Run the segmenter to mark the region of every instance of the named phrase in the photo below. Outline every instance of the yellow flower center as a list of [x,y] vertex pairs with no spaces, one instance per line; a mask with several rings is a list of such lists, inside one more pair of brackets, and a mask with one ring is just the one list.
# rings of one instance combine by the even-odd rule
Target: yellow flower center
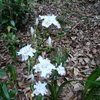
[[49,74],[52,72],[48,71],[48,75]]
[[43,90],[46,91],[46,89]]
[[38,69],[41,69],[41,66],[38,66]]
[[59,23],[57,20],[56,23]]
[[40,91],[35,91],[38,92]]
[[34,50],[36,48],[31,48],[31,50]]
[[45,23],[50,23],[48,21]]
[[23,56],[26,57],[25,53]]

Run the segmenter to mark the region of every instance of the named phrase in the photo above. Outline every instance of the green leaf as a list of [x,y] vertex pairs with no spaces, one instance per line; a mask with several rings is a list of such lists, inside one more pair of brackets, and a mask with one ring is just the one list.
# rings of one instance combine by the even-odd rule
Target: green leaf
[[0,69],[0,76],[3,76],[7,74],[5,70]]
[[42,100],[42,95],[41,95],[37,97],[36,100]]
[[93,96],[93,99],[97,99],[100,100],[100,96]]
[[29,60],[31,60],[29,56],[28,59],[28,67],[27,65],[28,69],[28,74],[30,74],[31,66],[31,61]]
[[[82,100],[89,100],[94,98],[94,96],[97,97],[99,96],[100,98],[100,85],[94,84],[92,86],[85,95],[82,96]],[[100,83],[100,79],[99,81],[94,81]]]
[[7,29],[9,33],[12,28],[12,26],[8,26]]
[[59,34],[62,32],[58,31],[55,33]]
[[7,37],[7,34],[5,33],[0,33],[5,37]]
[[15,35],[12,35],[12,40],[13,40],[17,37]]
[[90,91],[89,91],[87,95],[83,96],[82,95],[83,100],[88,100],[92,99],[93,93],[94,95],[94,88],[96,87],[92,87]]
[[5,9],[4,8],[4,6],[1,2],[3,1],[0,0],[0,11],[1,10]]
[[3,93],[6,98],[6,100],[11,100],[10,96],[9,95],[8,90],[6,84],[7,83],[3,83],[2,90]]
[[70,29],[66,29],[66,30],[63,31],[66,32],[70,31]]
[[73,81],[83,81],[87,83],[98,85],[100,85],[100,82],[96,82],[88,80],[72,80],[65,82],[61,84],[57,92],[57,98],[59,96],[64,86],[69,83]]
[[84,16],[84,17],[81,18],[83,19],[88,18]]
[[11,55],[14,61],[17,62],[16,53],[15,46],[14,48],[13,43],[10,43],[11,46],[9,46],[9,50],[12,54]]
[[55,100],[54,99],[54,92],[52,87],[51,84],[48,83],[48,87],[51,94],[51,99]]
[[[100,66],[96,68],[90,75],[87,80],[94,81],[100,76]],[[93,84],[91,83],[86,82],[83,93],[83,95],[85,95],[87,91]]]
[[2,24],[7,23],[9,21],[5,19],[6,20],[2,20]]
[[71,0],[66,1],[69,3],[73,3],[73,1]]
[[16,81],[16,73],[15,68],[11,65],[9,65],[8,68],[11,74],[14,81]]
[[12,19],[10,22],[12,26],[15,26],[15,23]]
[[17,28],[15,27],[12,28],[15,30],[17,30]]
[[88,18],[90,20],[94,20],[92,18]]
[[18,92],[17,89],[12,89],[9,94],[11,98],[14,98],[15,97],[17,92]]
[[53,100],[54,99],[50,97],[52,96],[45,95],[45,98],[46,96],[49,100]]
[[72,81],[68,81],[61,84],[57,92],[57,98],[59,96],[64,86],[69,83],[75,80],[70,80]]

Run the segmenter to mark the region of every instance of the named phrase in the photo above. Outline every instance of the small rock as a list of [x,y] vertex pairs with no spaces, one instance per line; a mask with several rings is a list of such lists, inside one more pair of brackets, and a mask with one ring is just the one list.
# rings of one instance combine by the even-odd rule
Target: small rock
[[74,91],[84,90],[83,89],[83,85],[82,85],[79,83],[78,83],[74,85]]
[[74,68],[74,74],[76,77],[79,73],[79,70],[76,68]]
[[75,40],[77,38],[75,37],[71,37],[72,40]]
[[79,58],[79,62],[83,62],[83,58]]
[[91,52],[96,53],[98,51],[95,49]]
[[84,61],[87,63],[89,63],[90,59],[88,58],[84,58]]
[[92,65],[96,65],[95,61],[93,59],[91,62]]
[[88,46],[92,43],[89,42],[87,42],[86,45]]
[[63,100],[73,100],[74,99],[74,95],[73,92],[69,92],[66,96],[67,97],[63,97]]

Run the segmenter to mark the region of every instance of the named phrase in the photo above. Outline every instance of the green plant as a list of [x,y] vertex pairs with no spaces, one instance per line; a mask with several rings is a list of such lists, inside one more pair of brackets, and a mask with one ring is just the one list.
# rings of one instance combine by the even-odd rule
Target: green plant
[[57,80],[58,76],[56,72],[54,75],[53,75],[51,83],[48,83],[48,87],[51,94],[50,96],[45,96],[49,98],[49,100],[58,100],[59,97],[62,90],[65,85],[69,85],[67,84],[73,81],[82,81],[87,83],[85,84],[83,94],[81,100],[85,100],[98,99],[99,100],[100,98],[100,80],[97,80],[97,79],[100,75],[100,66],[96,68],[88,78],[87,80],[72,80],[63,82],[59,87],[57,84]]
[[17,89],[14,89],[8,90],[7,85],[6,83],[1,83],[0,86],[0,99],[6,100],[10,100],[14,98],[15,98],[17,91]]
[[[52,54],[51,60],[52,62],[58,64],[56,65],[60,65],[61,62],[62,64],[66,63],[66,60],[68,60],[69,52],[71,50],[67,50],[63,47],[64,48],[59,48],[57,51],[52,51],[51,56]],[[55,53],[56,52],[56,55]]]
[[1,16],[0,21],[0,27],[1,25],[3,29],[4,28],[8,26],[9,25],[16,26],[16,27],[20,26],[20,25],[25,23],[25,15],[28,11],[28,0],[0,0],[0,14],[1,12],[0,18]]
[[4,76],[5,75],[9,78],[4,82],[0,83],[0,99],[6,100],[10,100],[16,97],[17,89],[10,89],[6,86],[8,85],[13,86],[15,86],[13,82],[10,80],[14,79],[12,80],[16,81],[16,75],[15,68],[11,65],[9,65],[8,68],[10,72],[11,76],[9,76],[7,72],[5,70],[1,69],[0,70],[0,76]]
[[84,87],[83,95],[82,96],[82,100],[87,100],[96,99],[100,99],[100,84],[97,85],[96,83],[100,83],[100,79],[98,80],[97,80],[100,76],[100,66],[98,66],[89,76],[87,79],[88,81],[92,81],[95,83],[86,82],[85,86]]
[[18,36],[17,38],[16,35],[12,32],[10,32],[12,28],[12,26],[9,26],[7,27],[8,33],[2,33],[2,35],[6,38],[2,40],[6,41],[5,42],[5,44],[11,46],[11,45],[15,45],[19,43],[17,40],[18,40]]
[[5,33],[2,33],[2,34],[4,37],[3,41],[4,39],[5,43],[8,47],[7,46],[8,49],[11,53],[11,55],[15,62],[16,60],[17,62],[16,55],[15,46],[19,44],[18,40],[18,36],[17,38],[15,34],[12,34],[14,33],[9,31],[14,28],[10,26],[7,27],[8,33],[9,34]]
[[[16,77],[17,77],[15,68],[13,67],[15,66],[9,65],[7,66],[9,71],[11,75],[10,77],[7,72],[5,70],[1,69],[0,70],[0,76],[2,76],[6,75],[8,78],[7,82],[9,82],[12,78],[15,82],[16,81]],[[12,76],[12,77],[11,78],[11,76]]]

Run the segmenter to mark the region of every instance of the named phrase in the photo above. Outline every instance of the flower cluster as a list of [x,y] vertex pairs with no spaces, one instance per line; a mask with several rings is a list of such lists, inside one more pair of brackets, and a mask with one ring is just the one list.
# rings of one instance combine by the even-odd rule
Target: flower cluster
[[58,74],[63,75],[67,74],[66,73],[64,68],[61,63],[57,68],[52,64],[51,65],[50,60],[46,59],[48,58],[44,59],[40,56],[39,55],[38,59],[40,63],[36,64],[33,68],[35,70],[36,74],[37,72],[41,72],[41,77],[47,78],[50,77],[50,76],[52,72],[52,70],[57,70],[58,72]]
[[19,54],[17,55],[22,55],[22,61],[26,61],[28,58],[28,56],[33,57],[35,55],[33,53],[37,52],[36,51],[36,49],[34,49],[30,46],[32,45],[28,45],[26,46],[19,50],[21,51],[17,52]]
[[56,69],[54,65],[50,63],[50,60],[46,59],[48,58],[44,59],[40,56],[39,55],[38,59],[40,63],[37,64],[32,68],[35,69],[35,72],[41,72],[41,77],[44,77],[45,78],[50,76],[52,72],[53,69]]
[[[39,63],[35,65],[34,65],[33,69],[36,70],[33,72],[37,72],[35,73],[40,72],[41,72],[41,77],[47,78],[50,77],[50,76],[52,72],[52,70],[57,70],[58,72],[58,74],[63,75],[67,74],[66,73],[64,67],[63,68],[61,63],[57,68],[52,64],[51,64],[49,59],[47,58],[45,59],[41,56],[38,57]],[[31,95],[33,98],[34,96],[35,95],[39,95],[40,93],[43,97],[46,93],[47,94],[48,91],[45,86],[46,86],[46,83],[41,83],[39,80],[38,84],[37,82],[35,86],[34,84],[34,87],[35,89]]]
[[34,87],[35,89],[31,95],[33,98],[34,94],[37,95],[41,94],[42,96],[48,92],[48,91],[45,86],[48,84],[44,82],[45,83],[41,83],[39,80],[38,84],[37,82],[35,86],[34,84]]
[[59,23],[56,19],[56,16],[55,15],[51,15],[43,16],[39,15],[40,18],[43,19],[44,19],[42,23],[42,26],[49,28],[48,27],[53,24],[56,26],[58,27],[56,28],[61,28],[60,24]]
[[[58,74],[63,75],[67,74],[66,73],[64,68],[61,63],[56,69],[55,65],[51,64],[50,60],[47,58],[45,59],[41,56],[39,56],[38,59],[39,63],[35,65],[34,65],[33,69],[35,73],[36,73],[40,72],[40,76],[45,78],[49,78],[52,73],[53,69],[54,70],[58,71]],[[50,25],[54,24],[54,25],[58,27],[56,28],[61,28],[60,24],[59,23],[56,19],[56,16],[54,15],[41,16],[39,15],[40,18],[43,19],[42,26],[46,27],[47,29]],[[46,88],[47,83],[43,82],[45,83],[41,83],[39,80],[34,86],[34,89],[31,95],[33,98],[35,94],[36,95],[41,95],[43,96],[48,93],[48,90]],[[21,51],[17,52],[19,54],[17,55],[22,55],[22,61],[26,61],[30,55],[30,57],[33,57],[35,52],[36,52],[36,49],[34,49],[30,46],[32,45],[28,45],[26,46],[19,50]],[[38,18],[37,18],[35,23],[36,27],[36,29],[33,29],[33,27],[30,27],[30,32],[34,41],[36,40],[35,38],[37,37],[35,33],[37,32],[38,25],[39,23]],[[49,37],[47,41],[48,47],[51,48],[52,48],[52,40],[50,36]],[[32,84],[34,81],[34,76],[32,73],[31,76]]]

